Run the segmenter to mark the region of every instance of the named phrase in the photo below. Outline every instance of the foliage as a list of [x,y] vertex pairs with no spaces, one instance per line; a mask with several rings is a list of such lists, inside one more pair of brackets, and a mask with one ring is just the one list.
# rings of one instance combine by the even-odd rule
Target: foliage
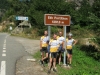
[[92,57],[98,61],[100,61],[100,51],[98,51],[98,49],[93,45],[85,46],[87,45],[82,45],[80,49],[81,50],[85,52],[86,52],[87,55]]
[[99,45],[100,47],[100,37],[98,37],[97,36],[96,41]]
[[9,29],[11,25],[12,29],[16,28],[14,27],[16,26],[9,24],[7,25],[6,26],[3,30],[3,32],[11,32],[11,30]]
[[87,0],[83,0],[81,3],[81,7],[77,12],[77,16],[75,17],[76,19],[75,23],[76,22],[83,27],[88,25],[88,18],[91,11],[91,7],[88,1]]
[[[15,20],[15,17],[18,16],[27,16],[29,17],[29,21],[32,25],[34,31],[35,28],[39,30],[36,30],[38,35],[41,36],[43,34],[44,30],[47,30],[48,28],[48,27],[44,25],[44,14],[56,14],[69,15],[71,16],[71,20],[73,23],[72,27],[71,25],[71,30],[75,30],[74,31],[73,33],[78,37],[76,38],[80,38],[80,34],[82,38],[83,37],[89,37],[85,34],[83,35],[81,34],[85,32],[88,33],[87,29],[88,30],[91,30],[100,35],[100,6],[100,0],[95,0],[91,6],[88,0],[85,0],[81,1],[79,6],[75,5],[78,3],[73,1],[71,2],[65,2],[65,0],[29,0],[31,1],[25,0],[0,0],[1,2],[2,3],[0,8],[4,9],[5,8],[7,10],[5,14],[1,19],[5,19],[10,17],[12,17],[8,20],[16,22],[15,23],[17,27],[21,21],[19,21]],[[55,27],[51,27],[51,31],[52,33],[56,33],[60,27],[53,26]],[[32,29],[28,30],[24,33],[31,33]],[[5,5],[2,5],[6,3],[9,6],[3,6]],[[79,9],[76,9],[76,7],[79,7]],[[13,17],[10,16],[14,15],[13,16]],[[78,32],[76,31],[79,30]]]
[[46,13],[53,14],[67,14],[67,15],[73,12],[71,11],[74,11],[73,4],[74,3],[66,3],[65,0],[55,0],[57,1],[51,0],[43,0],[45,1],[37,0],[39,1],[36,0],[32,1],[34,0],[30,0],[30,2],[21,1],[21,2],[18,0],[8,0],[8,2],[10,5],[10,7],[8,11],[7,11],[5,16],[8,17],[12,15],[21,16],[28,16],[29,18],[30,23],[31,21],[32,26],[33,26],[40,29],[42,31],[41,29],[44,28],[45,30],[44,23],[44,14],[48,14]]
[[[42,0],[44,1],[38,0],[28,0],[30,1],[26,0],[25,1],[23,0],[0,0],[1,1],[0,3],[4,3],[1,6],[1,8],[8,8],[6,12],[5,17],[6,18],[12,15],[19,16],[28,16],[29,18],[29,22],[31,22],[32,26],[33,26],[40,29],[39,32],[40,32],[46,28],[44,25],[44,14],[55,14],[70,15],[71,17],[71,19],[75,26],[76,25],[80,25],[82,27],[87,27],[88,29],[92,29],[97,32],[99,32],[100,30],[100,18],[99,20],[100,14],[99,15],[100,11],[100,0],[98,0],[94,1],[92,5],[90,5],[89,1],[85,0],[81,1],[80,4],[79,9],[76,9],[77,5],[75,4],[78,2],[65,2],[65,0]],[[15,22],[17,26],[19,22],[16,22],[15,20]],[[5,3],[9,6],[6,7],[5,5],[4,7]]]
[[[74,47],[73,52],[73,58],[71,68],[66,68],[62,67],[57,64],[57,75],[99,75],[100,73],[100,63],[99,65],[100,62],[96,61],[92,58],[87,56],[86,53],[80,50],[80,46],[78,45]],[[35,53],[34,57],[39,60],[41,58],[40,53],[40,51],[36,52],[38,53]]]
[[0,9],[8,9],[9,7],[9,2],[8,4],[7,0],[0,0]]
[[92,7],[93,9],[93,13],[98,17],[100,17],[100,0],[95,0],[95,1]]

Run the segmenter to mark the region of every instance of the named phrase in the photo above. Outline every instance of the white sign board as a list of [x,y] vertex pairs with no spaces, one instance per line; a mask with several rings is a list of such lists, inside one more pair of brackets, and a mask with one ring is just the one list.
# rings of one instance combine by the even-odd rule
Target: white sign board
[[16,16],[16,20],[23,20],[28,21],[28,17],[18,16]]

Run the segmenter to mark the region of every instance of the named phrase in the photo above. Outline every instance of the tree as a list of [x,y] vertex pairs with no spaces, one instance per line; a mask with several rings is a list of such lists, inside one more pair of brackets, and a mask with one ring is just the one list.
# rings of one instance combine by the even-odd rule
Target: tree
[[95,0],[92,7],[93,8],[93,12],[96,16],[100,18],[100,0]]
[[81,7],[78,11],[79,13],[79,17],[78,17],[80,21],[77,21],[81,23],[78,23],[82,26],[88,26],[89,22],[88,18],[91,12],[91,8],[90,4],[87,0],[83,0],[81,3]]

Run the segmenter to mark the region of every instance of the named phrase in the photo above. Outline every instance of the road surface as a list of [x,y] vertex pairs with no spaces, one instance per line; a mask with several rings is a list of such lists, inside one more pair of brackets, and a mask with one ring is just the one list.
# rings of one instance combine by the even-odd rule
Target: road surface
[[26,54],[25,49],[22,44],[17,41],[12,37],[8,34],[6,33],[0,33],[0,75],[15,75],[15,71],[16,67],[15,68],[16,60],[25,55],[27,55],[27,52]]

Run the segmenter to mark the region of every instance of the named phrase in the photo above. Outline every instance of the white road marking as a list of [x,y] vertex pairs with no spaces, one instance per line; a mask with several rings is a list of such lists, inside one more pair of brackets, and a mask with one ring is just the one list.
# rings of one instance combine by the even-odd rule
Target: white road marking
[[[1,66],[0,71],[0,75],[6,75],[6,61],[1,61]],[[3,47],[3,51],[2,56],[6,56],[6,52],[5,54],[6,50],[6,39],[9,35],[8,34],[5,38]]]
[[6,52],[6,50],[3,50],[3,52]]
[[2,56],[6,56],[5,52],[4,54],[3,52]]
[[1,61],[1,68],[0,75],[6,75],[6,61]]
[[6,52],[5,54],[6,50],[6,39],[4,40],[3,51],[2,56],[6,56]]
[[5,50],[7,48],[5,47],[2,49]]

